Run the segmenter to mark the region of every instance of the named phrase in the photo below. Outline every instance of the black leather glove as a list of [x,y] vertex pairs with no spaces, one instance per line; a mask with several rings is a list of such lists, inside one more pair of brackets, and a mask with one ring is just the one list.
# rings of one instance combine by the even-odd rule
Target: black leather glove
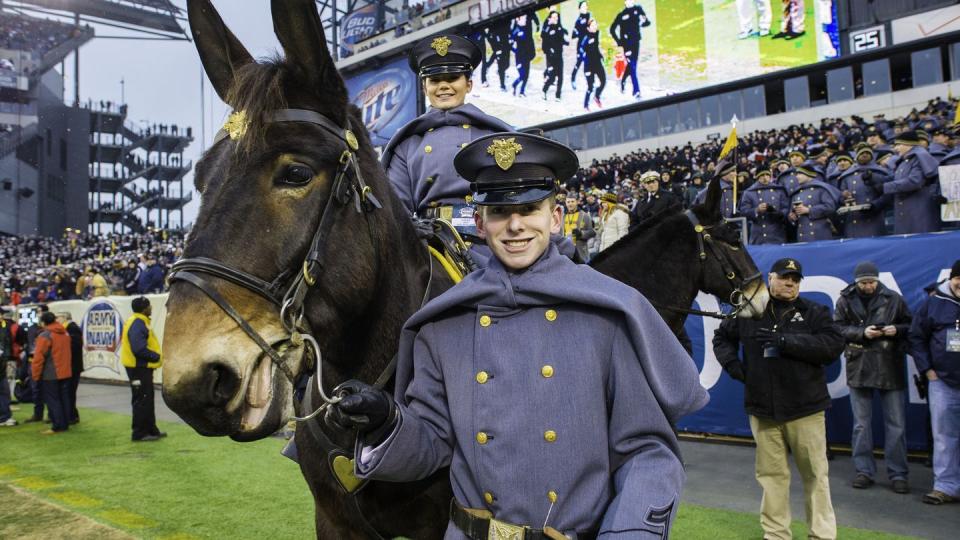
[[328,424],[345,430],[356,429],[366,444],[373,446],[380,444],[393,430],[399,419],[399,413],[393,398],[388,392],[357,380],[349,380],[334,388],[334,395],[343,397],[340,401],[328,407],[325,417]]
[[578,228],[572,230],[572,236],[575,240],[579,240],[582,234],[581,230]]
[[784,344],[784,335],[773,330],[764,328],[760,328],[756,332],[755,336],[758,342],[765,346],[769,346],[782,347]]
[[950,201],[947,198],[942,195],[937,195],[934,197],[936,204],[946,204]]
[[734,361],[723,367],[724,369],[732,379],[742,382],[745,382],[746,375],[744,370],[743,363],[739,361]]

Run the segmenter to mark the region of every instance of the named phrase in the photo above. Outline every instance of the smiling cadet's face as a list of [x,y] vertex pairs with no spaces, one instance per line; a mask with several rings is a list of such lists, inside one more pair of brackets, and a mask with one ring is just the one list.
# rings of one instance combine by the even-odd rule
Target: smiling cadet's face
[[472,81],[465,74],[443,74],[423,78],[424,92],[431,106],[436,109],[447,110],[464,105],[466,96],[472,89]]
[[555,204],[553,196],[542,201],[523,205],[499,206],[482,206],[475,216],[478,234],[485,239],[488,246],[500,262],[509,270],[518,271],[525,269],[534,263],[548,248],[551,234],[557,234],[561,231],[562,217],[561,208]]

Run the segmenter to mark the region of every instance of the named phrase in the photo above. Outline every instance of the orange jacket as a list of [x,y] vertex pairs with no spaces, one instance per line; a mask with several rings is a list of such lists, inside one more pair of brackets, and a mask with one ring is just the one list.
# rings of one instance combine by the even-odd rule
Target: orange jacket
[[32,363],[32,378],[37,381],[42,380],[44,364],[48,356],[53,359],[57,379],[70,379],[72,372],[71,363],[71,339],[65,328],[57,321],[43,327],[42,332],[36,337],[35,350]]

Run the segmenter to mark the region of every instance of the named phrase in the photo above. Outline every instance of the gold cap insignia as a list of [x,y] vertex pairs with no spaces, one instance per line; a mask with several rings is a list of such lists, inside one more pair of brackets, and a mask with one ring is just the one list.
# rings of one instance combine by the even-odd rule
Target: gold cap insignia
[[434,39],[431,44],[430,47],[436,51],[438,55],[442,57],[447,55],[449,47],[453,42],[446,36],[441,36]]
[[495,139],[487,149],[487,153],[493,156],[498,166],[505,171],[509,169],[514,163],[517,154],[522,151],[522,146],[518,143],[516,143],[515,138],[508,138],[506,139]]
[[794,260],[788,260],[786,267],[786,269],[795,270],[797,270],[797,268]]
[[249,121],[244,111],[237,111],[231,114],[230,114],[222,129],[226,132],[233,141],[243,137],[249,124]]

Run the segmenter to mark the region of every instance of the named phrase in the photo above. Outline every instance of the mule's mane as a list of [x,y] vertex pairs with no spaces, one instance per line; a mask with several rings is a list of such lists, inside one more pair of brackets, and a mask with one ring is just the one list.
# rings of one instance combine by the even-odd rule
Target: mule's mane
[[591,259],[590,265],[594,266],[613,255],[619,250],[630,243],[630,241],[638,237],[643,236],[651,232],[660,225],[665,223],[669,220],[674,219],[682,214],[681,210],[677,210],[653,215],[641,221],[630,230],[627,235],[623,236],[607,249],[601,252],[595,257]]

